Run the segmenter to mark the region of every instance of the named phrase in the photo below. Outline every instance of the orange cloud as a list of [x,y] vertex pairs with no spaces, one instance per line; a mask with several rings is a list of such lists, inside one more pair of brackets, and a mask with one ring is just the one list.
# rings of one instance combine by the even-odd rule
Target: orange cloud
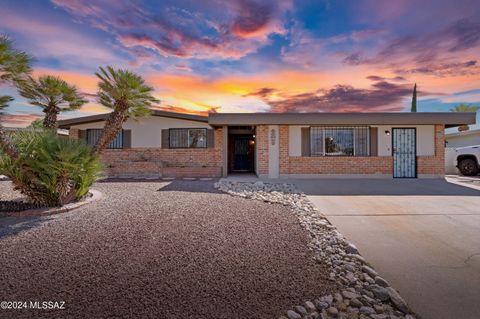
[[[220,112],[250,112],[267,111],[271,109],[272,105],[277,104],[293,96],[299,96],[323,90],[331,90],[339,85],[350,86],[358,90],[370,90],[373,82],[382,80],[395,81],[396,74],[388,67],[369,65],[345,66],[337,69],[332,62],[332,70],[322,71],[295,69],[286,69],[249,75],[228,75],[214,79],[190,73],[180,75],[171,73],[151,73],[143,75],[147,83],[155,87],[155,96],[161,100],[159,107],[174,111],[204,114],[214,109]],[[456,76],[440,77],[429,74],[418,73],[405,75],[401,82],[408,89],[415,81],[423,92],[429,92],[430,96],[420,94],[419,98],[434,97],[447,101],[448,95],[456,92],[477,89],[480,75],[466,74]],[[77,85],[82,92],[96,93],[98,79],[93,75],[69,71],[60,71],[44,69],[35,70],[35,75],[44,74],[58,75],[70,83]],[[85,113],[104,113],[110,110],[92,101],[79,111]],[[266,88],[272,89],[268,97],[268,101],[260,96],[252,94]],[[402,93],[406,101],[408,94]],[[405,69],[410,66],[405,63]],[[386,100],[385,105],[391,104]],[[395,101],[399,103],[399,97]]]

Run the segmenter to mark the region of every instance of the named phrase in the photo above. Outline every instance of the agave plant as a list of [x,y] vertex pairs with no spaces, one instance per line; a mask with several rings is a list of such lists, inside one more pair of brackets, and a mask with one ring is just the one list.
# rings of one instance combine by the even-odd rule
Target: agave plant
[[106,107],[113,109],[113,111],[106,120],[103,132],[95,146],[95,150],[100,153],[111,143],[120,131],[124,122],[130,117],[137,118],[151,114],[149,107],[153,103],[159,101],[151,95],[153,88],[145,84],[141,76],[135,74],[127,70],[117,70],[109,66],[105,69],[100,66],[100,72],[95,73],[100,80],[98,85],[99,89],[98,94],[99,102]]
[[31,77],[17,83],[20,95],[28,99],[30,104],[41,107],[45,115],[43,122],[43,127],[50,129],[57,127],[57,117],[60,112],[74,110],[78,109],[87,102],[79,92],[75,86],[69,84],[65,81],[58,77],[48,75],[37,78],[39,79],[37,80]]
[[14,187],[29,198],[33,203],[50,206],[60,206],[80,199],[86,195],[90,187],[97,179],[102,169],[98,155],[93,152],[92,148],[82,141],[59,138],[54,131],[32,131],[16,132],[12,137],[13,143],[18,151],[18,156],[15,160],[0,151],[0,174],[4,174],[12,180]]

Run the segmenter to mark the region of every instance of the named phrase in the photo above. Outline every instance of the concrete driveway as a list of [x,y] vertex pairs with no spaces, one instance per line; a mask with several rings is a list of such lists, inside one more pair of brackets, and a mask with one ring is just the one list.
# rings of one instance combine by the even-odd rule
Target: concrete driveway
[[415,311],[424,319],[449,319],[453,318],[472,319],[480,319],[480,190],[470,188],[450,183],[442,179],[421,180],[343,179],[317,179],[294,181],[341,232],[357,245],[361,253],[403,296]]

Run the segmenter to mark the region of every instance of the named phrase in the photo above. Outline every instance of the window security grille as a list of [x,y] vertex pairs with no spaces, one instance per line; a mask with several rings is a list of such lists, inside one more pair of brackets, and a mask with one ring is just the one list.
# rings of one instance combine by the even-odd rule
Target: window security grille
[[196,128],[186,129],[180,128],[182,129],[169,129],[169,144],[170,148],[207,148],[207,129],[200,128]]
[[369,156],[369,127],[310,127],[310,140],[311,156]]
[[[86,133],[87,140],[87,144],[94,146],[96,144],[102,133],[103,129],[87,129],[87,135]],[[121,130],[117,135],[113,141],[109,144],[107,148],[110,149],[122,149],[123,147],[123,130]]]

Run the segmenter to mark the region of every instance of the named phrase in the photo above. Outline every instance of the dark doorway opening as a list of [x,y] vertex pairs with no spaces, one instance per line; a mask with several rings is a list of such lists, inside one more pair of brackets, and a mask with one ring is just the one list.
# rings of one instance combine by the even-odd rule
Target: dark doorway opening
[[236,126],[228,128],[228,169],[229,173],[250,173],[255,171],[255,128],[251,126]]

